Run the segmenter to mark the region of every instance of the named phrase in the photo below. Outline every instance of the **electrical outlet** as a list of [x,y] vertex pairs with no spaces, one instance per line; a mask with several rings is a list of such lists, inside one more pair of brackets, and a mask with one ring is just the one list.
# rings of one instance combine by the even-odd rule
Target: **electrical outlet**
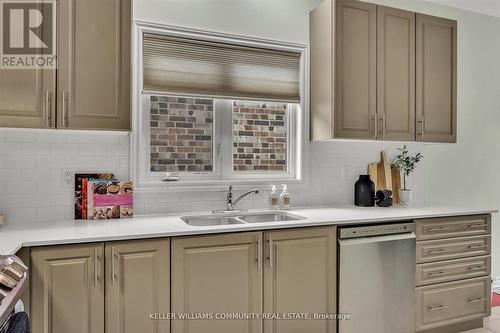
[[68,187],[72,185],[73,185],[73,173],[71,170],[67,169],[63,169],[62,179],[63,183],[64,186]]

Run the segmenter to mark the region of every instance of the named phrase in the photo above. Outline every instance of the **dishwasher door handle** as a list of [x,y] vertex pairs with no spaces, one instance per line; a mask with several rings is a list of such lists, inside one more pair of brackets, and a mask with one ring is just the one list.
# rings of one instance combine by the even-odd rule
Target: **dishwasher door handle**
[[353,238],[343,239],[339,239],[339,244],[342,248],[342,246],[362,244],[368,244],[375,243],[388,242],[402,240],[416,240],[416,236],[414,232],[410,232],[406,233],[396,234],[392,234],[377,236],[365,237]]

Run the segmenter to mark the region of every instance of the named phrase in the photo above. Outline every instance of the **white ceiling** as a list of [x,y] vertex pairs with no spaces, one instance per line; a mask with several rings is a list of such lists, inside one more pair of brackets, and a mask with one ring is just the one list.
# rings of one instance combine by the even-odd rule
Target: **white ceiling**
[[489,15],[500,17],[500,0],[427,0],[427,1],[444,5],[457,8]]

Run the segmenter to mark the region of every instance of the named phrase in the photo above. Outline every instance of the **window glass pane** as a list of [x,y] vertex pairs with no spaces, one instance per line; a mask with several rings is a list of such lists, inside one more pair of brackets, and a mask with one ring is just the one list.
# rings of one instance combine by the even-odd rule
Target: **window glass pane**
[[190,98],[167,96],[150,96],[150,172],[213,172],[213,100],[204,98]]
[[233,108],[233,171],[238,172],[246,172],[250,171],[261,172],[285,172],[288,170],[287,151],[287,104],[279,103],[263,102],[234,101]]

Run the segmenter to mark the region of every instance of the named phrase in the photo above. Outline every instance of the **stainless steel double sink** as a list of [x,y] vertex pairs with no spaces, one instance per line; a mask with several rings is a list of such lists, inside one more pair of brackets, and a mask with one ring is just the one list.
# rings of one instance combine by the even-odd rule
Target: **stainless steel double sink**
[[239,224],[264,223],[269,223],[287,221],[303,220],[307,218],[301,216],[292,214],[284,211],[264,211],[260,212],[239,212],[217,213],[206,215],[202,215],[184,216],[180,219],[187,224],[193,226],[215,226]]

